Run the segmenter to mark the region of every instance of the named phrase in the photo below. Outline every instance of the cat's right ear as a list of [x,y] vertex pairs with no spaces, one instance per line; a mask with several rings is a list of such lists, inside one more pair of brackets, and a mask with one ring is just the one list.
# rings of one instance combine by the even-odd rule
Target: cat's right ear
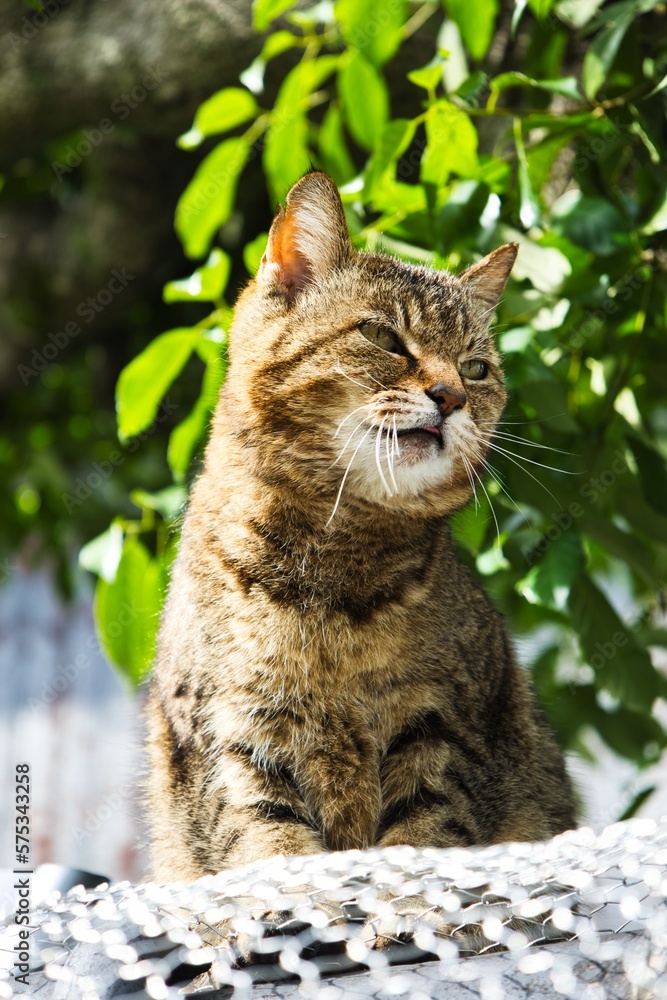
[[353,252],[338,190],[329,176],[319,171],[311,171],[294,185],[287,196],[285,210],[280,209],[272,224],[267,245],[257,276],[259,283],[280,284],[283,288],[290,304],[301,290],[330,270],[344,265]]
[[487,308],[487,312],[493,311],[497,306],[517,256],[519,246],[516,242],[499,247],[458,276],[460,280],[469,287],[475,297]]

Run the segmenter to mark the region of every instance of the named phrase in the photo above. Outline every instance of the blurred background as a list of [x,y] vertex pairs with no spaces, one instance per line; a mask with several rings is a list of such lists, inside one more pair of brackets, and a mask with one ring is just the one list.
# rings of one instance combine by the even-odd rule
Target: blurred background
[[[0,785],[9,803],[16,762],[32,763],[32,861],[56,861],[135,881],[148,873],[141,805],[141,704],[182,506],[201,459],[209,413],[224,375],[226,333],[235,296],[257,267],[275,205],[311,163],[328,170],[340,186],[355,244],[457,271],[503,241],[518,240],[522,251],[497,321],[512,396],[484,493],[453,521],[462,552],[504,613],[581,790],[583,820],[599,827],[629,814],[667,814],[667,667],[663,593],[667,576],[667,438],[665,85],[667,81],[666,5],[655,0],[426,0],[349,0],[291,5],[288,0],[67,0],[0,1]],[[0,812],[0,864],[12,865],[13,811]]]

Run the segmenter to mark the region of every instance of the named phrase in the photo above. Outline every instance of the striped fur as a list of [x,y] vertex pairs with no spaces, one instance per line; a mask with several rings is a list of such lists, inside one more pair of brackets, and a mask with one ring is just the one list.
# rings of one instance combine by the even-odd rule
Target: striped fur
[[[455,554],[446,518],[471,497],[470,467],[482,477],[486,432],[499,420],[506,400],[499,357],[488,333],[488,318],[506,282],[517,248],[502,247],[461,276],[414,267],[384,255],[353,253],[336,188],[324,174],[312,172],[296,185],[274,223],[260,273],[240,297],[230,338],[230,369],[215,415],[203,472],[193,489],[162,623],[148,714],[153,861],[156,878],[189,879],[266,856],[392,844],[445,846],[545,838],[574,825],[573,799],[560,752],[535,703],[526,675],[516,664],[501,617]],[[403,353],[381,348],[361,333],[379,328],[399,337]],[[478,381],[461,374],[461,364],[469,359],[486,361],[488,374]],[[459,403],[443,417],[444,397]]]

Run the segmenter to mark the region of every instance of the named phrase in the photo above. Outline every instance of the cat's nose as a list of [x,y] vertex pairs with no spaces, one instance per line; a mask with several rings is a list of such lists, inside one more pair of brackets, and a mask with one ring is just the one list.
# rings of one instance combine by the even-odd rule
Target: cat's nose
[[425,390],[426,395],[436,403],[442,415],[446,417],[456,410],[463,408],[467,398],[465,394],[443,383],[438,383]]

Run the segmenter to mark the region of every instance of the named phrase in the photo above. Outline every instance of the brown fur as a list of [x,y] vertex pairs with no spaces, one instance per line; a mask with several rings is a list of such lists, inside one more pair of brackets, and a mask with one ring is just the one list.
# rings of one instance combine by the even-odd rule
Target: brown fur
[[[156,877],[185,880],[271,855],[382,845],[444,846],[546,838],[574,824],[572,795],[560,753],[535,704],[528,680],[515,661],[501,617],[457,557],[445,518],[469,499],[472,485],[460,452],[481,477],[487,439],[506,404],[499,358],[486,328],[515,258],[516,246],[501,247],[460,277],[352,250],[337,192],[328,177],[314,171],[296,185],[275,221],[260,273],[240,297],[230,338],[230,369],[216,412],[204,469],[193,490],[162,624],[148,717],[153,857]],[[408,356],[382,349],[359,332],[370,321],[400,336]],[[467,359],[485,360],[489,372],[481,381],[464,377],[459,366]],[[393,420],[399,430],[433,429],[399,436],[400,455],[393,451]]]

